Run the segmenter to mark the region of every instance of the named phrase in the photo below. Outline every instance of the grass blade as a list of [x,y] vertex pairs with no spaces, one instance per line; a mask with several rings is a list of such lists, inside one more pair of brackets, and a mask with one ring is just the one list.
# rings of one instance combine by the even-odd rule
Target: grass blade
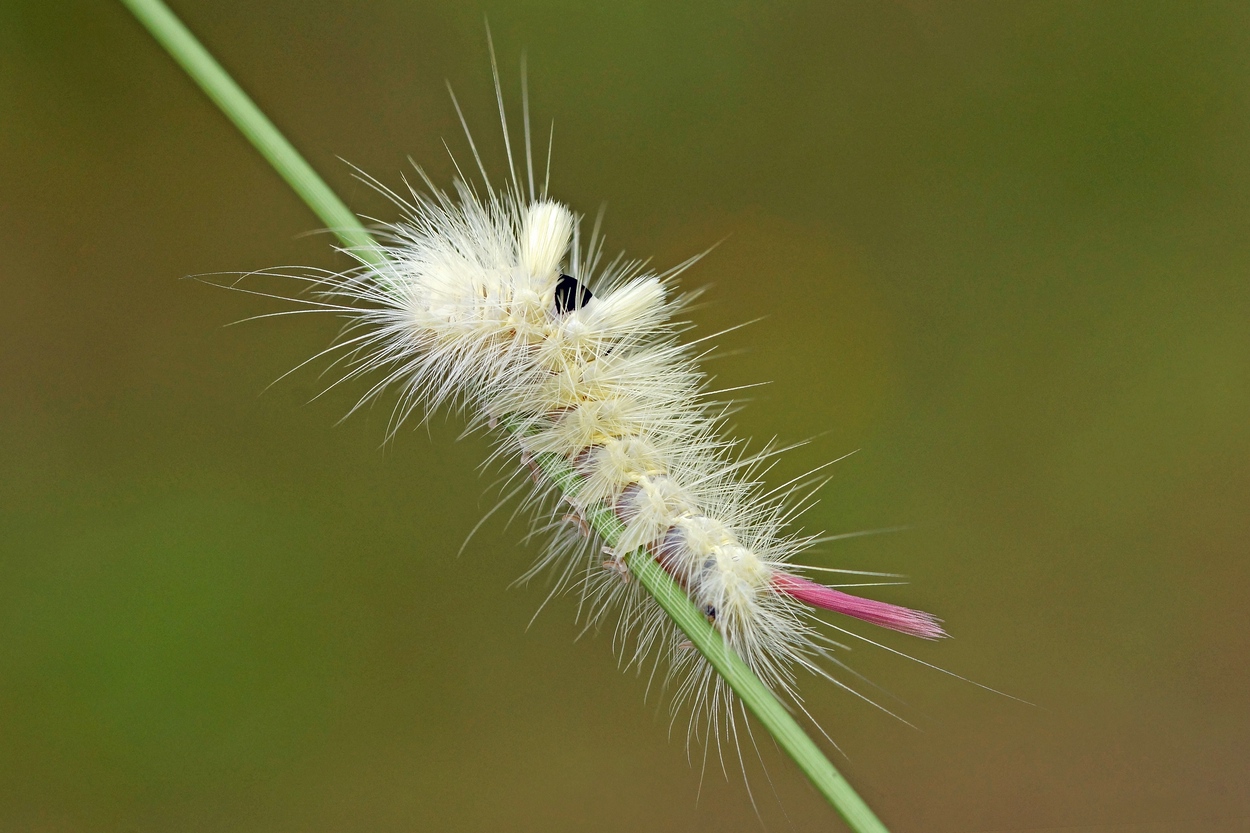
[[[383,261],[375,241],[356,217],[181,22],[160,0],[120,0],[162,45],[349,250],[374,265]],[[628,568],[728,684],[855,833],[888,833],[887,829],[770,690],[729,647],[684,592],[644,549],[628,556]],[[549,479],[570,495],[580,488],[580,479],[563,458],[542,454],[536,461]],[[620,523],[611,512],[590,513],[588,519],[609,546],[620,537]]]

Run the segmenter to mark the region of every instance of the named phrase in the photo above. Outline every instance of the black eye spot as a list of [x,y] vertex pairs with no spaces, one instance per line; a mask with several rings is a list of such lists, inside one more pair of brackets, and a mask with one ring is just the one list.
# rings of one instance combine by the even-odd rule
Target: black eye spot
[[717,616],[716,608],[712,605],[709,604],[704,606],[703,611],[704,615],[710,622],[714,623]]
[[589,289],[582,285],[572,276],[561,274],[554,293],[554,301],[557,314],[564,314],[586,306],[594,298]]

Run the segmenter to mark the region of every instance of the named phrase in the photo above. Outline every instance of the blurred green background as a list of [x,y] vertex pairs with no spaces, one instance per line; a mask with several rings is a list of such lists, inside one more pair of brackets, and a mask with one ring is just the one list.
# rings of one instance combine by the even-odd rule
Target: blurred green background
[[[826,565],[905,572],[913,583],[880,596],[938,612],[956,638],[934,645],[885,634],[885,644],[1038,704],[1029,707],[864,645],[845,659],[896,697],[919,732],[815,679],[803,685],[810,707],[846,754],[833,758],[895,831],[1214,831],[1250,829],[1250,139],[1250,9],[1244,4],[843,2],[828,4],[329,3],[180,0],[173,7],[357,211],[387,219],[395,214],[339,157],[395,185],[412,157],[445,184],[454,172],[441,142],[468,158],[443,82],[452,81],[494,171],[503,169],[481,16],[489,14],[512,105],[521,51],[527,49],[536,124],[556,120],[552,191],[584,213],[608,199],[608,245],[668,266],[728,236],[684,281],[712,289],[694,316],[702,334],[763,315],[763,321],[719,339],[725,356],[708,366],[725,386],[772,379],[736,421],[742,437],[816,440],[783,459],[773,483],[850,451],[804,524],[835,533],[906,524],[909,531],[830,544],[817,558]],[[558,598],[526,629],[544,587],[508,588],[537,554],[502,512],[454,554],[498,493],[479,469],[488,445],[442,415],[384,447],[385,405],[336,425],[364,385],[308,402],[326,383],[310,371],[264,387],[333,338],[335,322],[307,316],[221,327],[278,305],[178,278],[286,265],[342,267],[314,218],[119,4],[6,0],[0,10],[0,831],[816,830],[836,828],[832,813],[767,742],[749,768],[762,829],[733,760],[704,774],[645,677],[619,672],[606,633],[578,638],[574,599]]]

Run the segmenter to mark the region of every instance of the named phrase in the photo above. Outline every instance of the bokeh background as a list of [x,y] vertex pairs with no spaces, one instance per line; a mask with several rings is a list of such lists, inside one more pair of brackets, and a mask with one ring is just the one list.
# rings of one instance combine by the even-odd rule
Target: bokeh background
[[[871,592],[941,614],[955,638],[933,645],[884,634],[884,644],[1036,704],[1024,705],[864,644],[846,656],[919,731],[813,679],[803,690],[842,754],[833,758],[895,831],[1225,831],[1250,827],[1250,13],[1244,3],[483,3],[179,0],[173,6],[356,210],[387,219],[395,214],[342,160],[397,185],[412,157],[444,184],[454,173],[443,143],[468,158],[443,81],[452,81],[494,171],[503,171],[482,18],[489,14],[511,105],[519,103],[519,55],[527,49],[536,124],[556,123],[552,190],[586,214],[608,200],[608,244],[667,266],[726,238],[684,281],[712,289],[693,317],[702,333],[764,317],[719,339],[724,355],[709,366],[724,386],[771,380],[735,420],[742,437],[814,440],[778,465],[774,483],[850,451],[804,523],[835,533],[907,524],[908,531],[829,544],[821,564],[907,573],[910,585]],[[489,446],[443,415],[383,446],[386,406],[335,424],[365,388],[358,384],[310,402],[326,383],[310,370],[265,386],[333,338],[335,322],[310,316],[222,326],[279,305],[179,278],[286,265],[344,267],[310,213],[118,3],[4,0],[0,23],[0,831],[837,830],[834,815],[768,743],[747,755],[759,820],[733,759],[704,773],[647,678],[619,671],[606,635],[578,637],[574,600],[558,598],[527,628],[546,590],[508,587],[537,554],[500,512],[455,554],[498,493],[479,466]]]

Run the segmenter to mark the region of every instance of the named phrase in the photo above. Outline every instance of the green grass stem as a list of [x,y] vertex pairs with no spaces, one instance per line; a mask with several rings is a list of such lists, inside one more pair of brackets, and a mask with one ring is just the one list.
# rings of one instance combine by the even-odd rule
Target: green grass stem
[[339,198],[241,88],[166,5],[160,0],[120,0],[273,167],[286,182],[354,255],[374,265],[383,262],[376,243],[357,217]]
[[[269,120],[161,0],[120,0],[162,45],[347,248],[362,259],[377,265],[383,257],[370,233]],[[887,829],[770,690],[731,649],[684,592],[644,548],[626,557],[631,574],[644,586],[761,723],[856,833],[888,833]],[[581,480],[562,457],[541,454],[536,461],[546,476],[565,493],[573,496],[581,486]],[[588,511],[587,520],[610,547],[615,545],[622,532],[621,523],[610,510]]]

